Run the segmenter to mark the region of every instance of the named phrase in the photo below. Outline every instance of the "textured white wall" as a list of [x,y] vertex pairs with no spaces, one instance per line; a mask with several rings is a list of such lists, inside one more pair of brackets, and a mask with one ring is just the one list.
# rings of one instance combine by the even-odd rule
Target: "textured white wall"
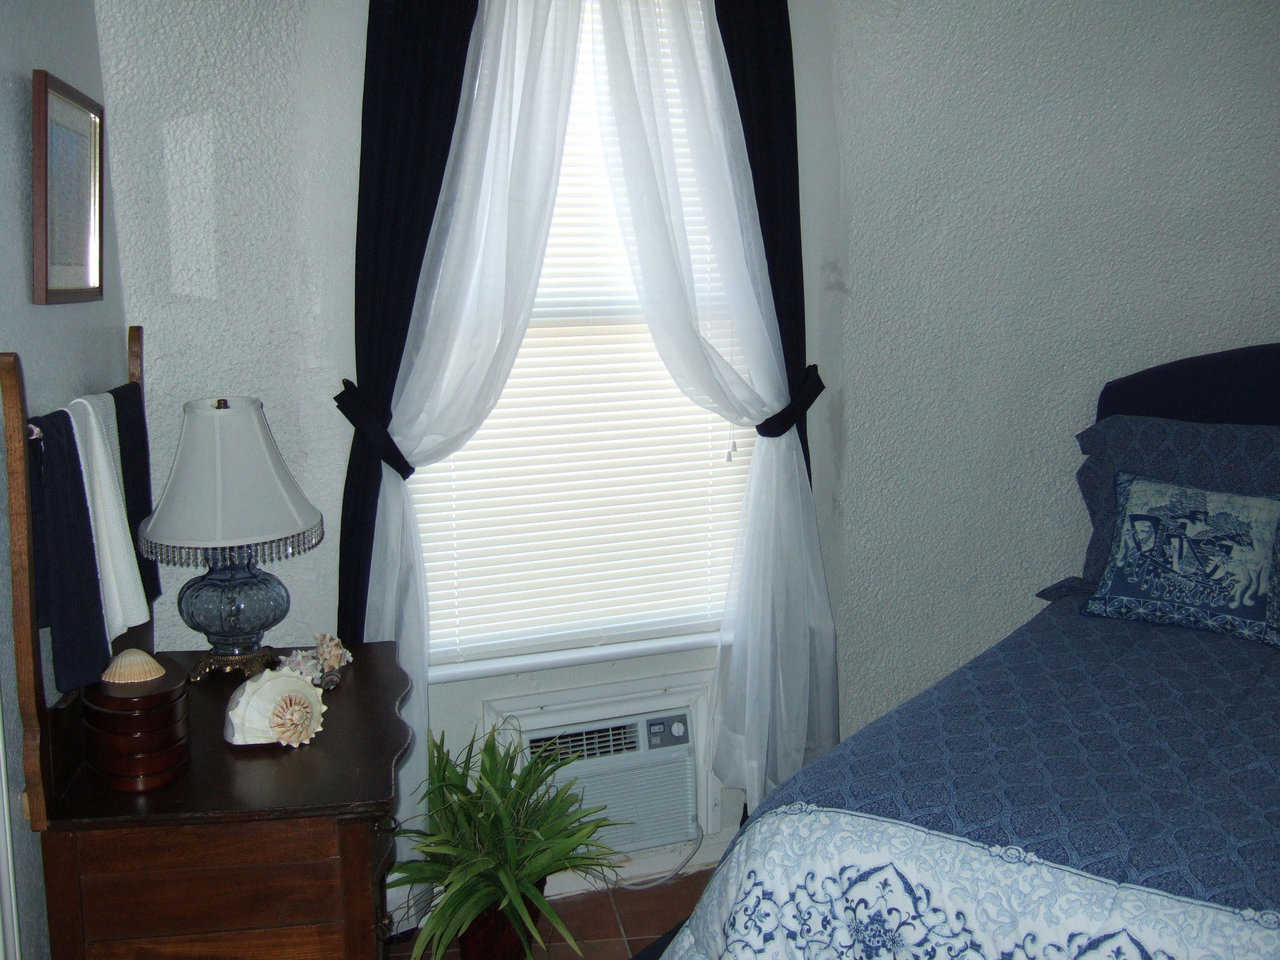
[[[274,643],[309,642],[311,633],[336,629],[336,579],[341,496],[350,429],[331,401],[343,377],[354,374],[352,323],[354,241],[366,9],[365,0],[307,0],[204,2],[200,0],[99,0],[97,11],[111,138],[110,161],[120,228],[122,273],[129,321],[144,325],[146,334],[146,392],[156,496],[164,486],[180,426],[182,402],[204,396],[248,394],[261,397],[274,435],[299,484],[325,516],[326,540],[304,557],[271,566],[292,592],[292,613],[272,635]],[[179,621],[173,600],[190,571],[162,567],[165,595],[156,604],[158,648],[197,648],[204,643]]]
[[[100,102],[104,102],[92,0],[43,0],[38,5],[20,0],[0,0],[0,239],[0,350],[18,352],[23,360],[28,406],[33,413],[46,413],[80,394],[103,391],[126,380],[125,337],[110,176],[106,183],[104,213],[104,300],[88,303],[36,307],[31,301],[31,70],[43,68]],[[0,475],[0,708],[3,712],[8,805],[18,880],[16,892],[22,956],[36,958],[49,955],[40,844],[23,819],[19,798],[24,784],[21,760],[21,725],[17,715],[12,638],[7,502],[4,477]],[[108,150],[110,143],[112,116],[106,113]]]
[[1088,524],[1072,479],[1080,459],[1071,436],[1090,421],[1098,390],[1107,379],[1177,357],[1280,338],[1280,4],[1149,0],[1034,3],[1011,0],[973,2],[794,0],[811,355],[830,387],[810,418],[820,523],[840,638],[843,730],[855,730],[994,642],[1040,607],[1035,590],[1080,568]]
[[[1280,272],[1277,77],[1280,6],[1250,3],[975,2],[794,0],[810,350],[831,386],[812,414],[816,497],[841,641],[842,725],[849,733],[990,644],[1039,607],[1034,590],[1078,569],[1087,531],[1072,478],[1078,458],[1071,435],[1088,422],[1098,387],[1113,376],[1177,356],[1276,338]],[[351,369],[350,305],[364,19],[360,2],[98,2],[127,311],[149,331],[148,398],[159,487],[176,437],[181,400],[215,392],[261,394],[284,454],[328,521],[331,536],[317,553],[279,568],[294,594],[294,612],[281,631],[298,638],[332,625],[342,465],[350,432],[328,399]],[[159,611],[162,644],[192,645],[170,604],[182,577],[170,575]]]

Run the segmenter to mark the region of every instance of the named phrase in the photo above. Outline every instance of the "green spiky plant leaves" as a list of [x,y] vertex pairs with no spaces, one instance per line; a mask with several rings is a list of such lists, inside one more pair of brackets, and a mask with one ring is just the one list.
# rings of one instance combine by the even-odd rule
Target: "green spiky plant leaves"
[[553,778],[573,757],[559,757],[553,748],[541,750],[521,766],[522,747],[517,738],[500,744],[496,727],[478,745],[475,736],[454,756],[440,739],[428,736],[425,830],[403,830],[399,835],[410,838],[419,858],[394,864],[390,886],[414,885],[435,891],[431,910],[420,930],[411,956],[441,958],[454,940],[487,908],[496,905],[513,927],[531,959],[533,944],[544,945],[536,920],[540,912],[580,956],[581,949],[542,893],[539,884],[552,874],[566,870],[599,877],[611,869],[614,851],[594,839],[598,831],[615,823],[599,815],[605,807],[584,809],[572,780],[558,787]]

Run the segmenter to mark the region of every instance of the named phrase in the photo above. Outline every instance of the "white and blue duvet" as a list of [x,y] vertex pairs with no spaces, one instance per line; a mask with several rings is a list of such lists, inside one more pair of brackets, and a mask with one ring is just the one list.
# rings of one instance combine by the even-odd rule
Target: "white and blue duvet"
[[1007,639],[894,712],[863,729],[771,794],[738,838],[666,958],[872,958],[888,960],[1280,960],[1280,650],[1254,641],[1180,628],[1080,616],[1077,599],[1057,601]]

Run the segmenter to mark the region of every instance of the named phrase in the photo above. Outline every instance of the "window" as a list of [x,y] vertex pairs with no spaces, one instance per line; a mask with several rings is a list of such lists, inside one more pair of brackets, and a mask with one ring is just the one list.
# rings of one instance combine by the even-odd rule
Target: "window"
[[[470,442],[454,455],[415,473],[409,482],[424,550],[432,664],[436,664],[717,630],[722,613],[754,435],[693,404],[679,391],[657,354],[640,311],[607,176],[597,98],[593,13],[587,12],[584,21],[552,226],[530,325],[499,403]],[[717,271],[709,254],[699,257],[698,296],[703,303],[717,299]],[[710,249],[705,226],[694,212],[687,225],[694,248]],[[673,124],[679,134],[679,91],[668,85]]]

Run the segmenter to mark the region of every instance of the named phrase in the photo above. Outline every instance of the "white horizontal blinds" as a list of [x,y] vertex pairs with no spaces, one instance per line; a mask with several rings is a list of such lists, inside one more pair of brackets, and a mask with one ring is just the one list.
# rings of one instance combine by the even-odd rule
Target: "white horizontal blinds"
[[[641,315],[606,175],[588,22],[584,30],[554,215],[533,317],[500,401],[475,436],[457,453],[416,473],[409,481],[425,554],[432,663],[441,663],[717,629],[723,608],[754,431],[732,425],[684,398],[661,362]],[[698,293],[715,297],[714,272],[704,256]],[[705,226],[691,222],[691,243],[706,243]]]

